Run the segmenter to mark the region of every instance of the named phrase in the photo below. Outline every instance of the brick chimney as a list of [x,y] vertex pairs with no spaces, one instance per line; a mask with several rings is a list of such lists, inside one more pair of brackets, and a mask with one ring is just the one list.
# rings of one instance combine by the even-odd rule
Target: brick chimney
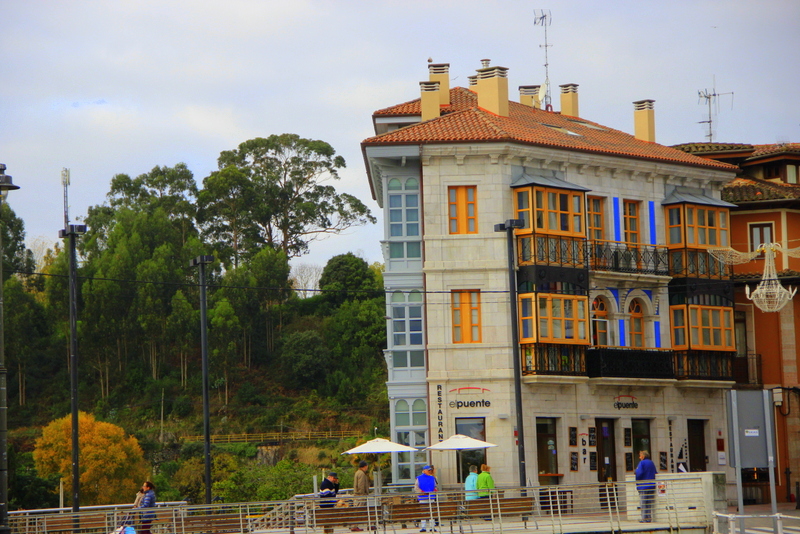
[[421,98],[421,120],[425,121],[436,118],[440,116],[440,81],[424,81],[420,82]]
[[571,83],[560,85],[561,91],[561,114],[574,117],[579,117],[578,92],[578,84]]
[[509,116],[507,68],[498,66],[490,67],[488,59],[481,60],[482,68],[477,70],[477,80],[478,106],[488,111],[501,116]]
[[541,103],[539,99],[539,95],[540,85],[528,85],[526,86],[519,86],[520,103],[524,105],[533,107],[537,109],[541,109]]
[[450,105],[450,99],[449,68],[449,63],[443,63],[439,64],[429,64],[429,79],[431,82],[435,81],[439,81],[439,87],[440,105]]
[[655,142],[655,131],[654,100],[649,99],[632,102],[634,105],[634,134],[635,138],[641,140],[649,142]]

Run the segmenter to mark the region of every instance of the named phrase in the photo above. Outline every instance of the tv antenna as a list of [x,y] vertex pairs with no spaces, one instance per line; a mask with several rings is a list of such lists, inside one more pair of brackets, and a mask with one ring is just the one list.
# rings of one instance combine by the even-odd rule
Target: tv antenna
[[552,16],[550,10],[546,9],[534,10],[534,25],[544,27],[545,45],[538,45],[545,50],[545,63],[544,65],[546,73],[545,83],[541,86],[539,98],[542,108],[548,111],[552,111],[549,72],[548,48],[552,46],[548,43],[547,28],[552,24]]
[[709,143],[713,142],[713,118],[715,114],[714,109],[716,105],[716,114],[719,112],[717,99],[721,96],[728,95],[732,95],[731,108],[733,107],[733,92],[719,93],[716,92],[715,83],[715,77],[714,77],[711,91],[706,89],[698,91],[699,103],[704,100],[708,107],[708,116],[707,120],[699,121],[700,124],[708,124],[708,132],[705,137],[707,138]]
[[64,206],[64,228],[69,228],[68,201],[68,187],[70,183],[70,170],[67,168],[62,168],[61,175],[61,180],[63,188]]

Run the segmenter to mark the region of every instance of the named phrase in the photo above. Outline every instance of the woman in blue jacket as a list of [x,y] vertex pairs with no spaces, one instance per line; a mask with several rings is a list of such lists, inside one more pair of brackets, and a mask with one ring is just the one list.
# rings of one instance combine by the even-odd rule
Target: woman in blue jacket
[[[138,507],[144,509],[150,509],[155,508],[156,500],[155,488],[152,482],[149,481],[145,481],[142,486],[143,496]],[[151,524],[156,515],[153,510],[143,510],[140,515],[141,522],[140,525],[139,534],[151,534]]]

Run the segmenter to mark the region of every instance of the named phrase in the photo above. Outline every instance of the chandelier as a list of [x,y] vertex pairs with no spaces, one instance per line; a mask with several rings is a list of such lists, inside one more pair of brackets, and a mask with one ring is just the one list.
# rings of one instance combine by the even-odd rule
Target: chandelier
[[796,294],[797,288],[785,288],[779,281],[775,268],[775,253],[779,250],[792,257],[800,257],[800,247],[792,249],[783,249],[779,243],[761,244],[756,250],[748,253],[739,252],[731,248],[709,249],[709,253],[718,260],[729,265],[747,263],[762,253],[764,254],[764,270],[761,281],[757,285],[755,290],[751,292],[750,287],[745,285],[747,298],[751,300],[758,308],[765,312],[776,312],[783,308]]

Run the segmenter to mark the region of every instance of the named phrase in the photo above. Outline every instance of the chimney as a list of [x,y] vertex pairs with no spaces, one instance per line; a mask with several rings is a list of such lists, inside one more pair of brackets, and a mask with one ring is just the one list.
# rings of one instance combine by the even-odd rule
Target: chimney
[[561,85],[561,114],[574,117],[579,117],[578,92],[578,84],[571,83]]
[[529,85],[525,86],[519,86],[520,102],[521,104],[539,109],[541,109],[541,103],[539,99],[539,95],[540,85]]
[[492,67],[488,66],[489,60],[485,59],[481,61],[483,67],[477,70],[477,80],[478,106],[488,111],[501,116],[509,116],[507,68],[498,66]]
[[473,76],[468,76],[469,88],[471,90],[475,92],[477,92],[477,75],[471,75]]
[[436,81],[439,82],[440,92],[439,91],[440,101],[440,105],[450,105],[450,99],[449,68],[449,63],[444,63],[440,64],[429,64],[429,80],[432,82]]
[[632,102],[634,105],[634,135],[636,139],[651,142],[655,142],[655,131],[654,100],[649,99]]
[[421,95],[421,119],[423,122],[440,116],[440,99],[439,95],[440,91],[440,81],[425,81],[420,83]]

